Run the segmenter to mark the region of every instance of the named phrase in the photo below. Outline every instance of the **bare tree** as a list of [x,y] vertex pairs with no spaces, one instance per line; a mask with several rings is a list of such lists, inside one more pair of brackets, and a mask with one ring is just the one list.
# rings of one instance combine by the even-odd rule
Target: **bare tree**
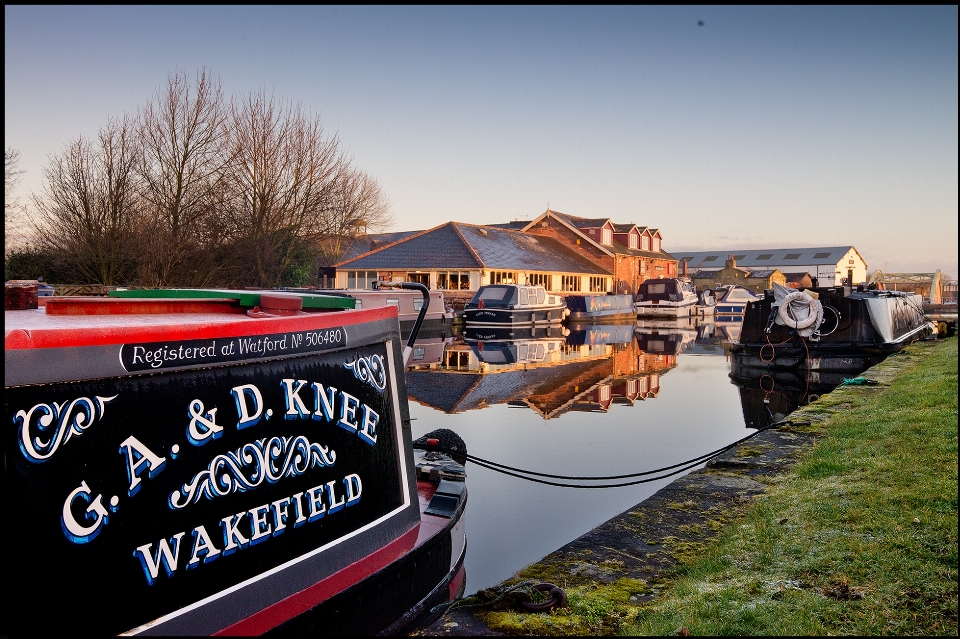
[[321,245],[320,259],[324,266],[336,264],[358,236],[388,228],[392,223],[390,205],[377,180],[361,170],[350,166],[346,166],[335,176],[331,200],[324,212],[325,218],[323,223],[326,230]]
[[334,189],[334,178],[342,169],[344,161],[339,151],[339,138],[325,137],[320,118],[307,116],[298,105],[280,105],[261,91],[231,105],[229,189],[233,195],[231,213],[237,249],[235,257],[245,261],[246,283],[262,286],[279,286],[286,270],[310,245],[318,242],[327,230],[326,215]]
[[19,234],[23,218],[22,209],[18,199],[15,195],[15,190],[22,178],[24,172],[19,168],[20,152],[7,146],[5,151],[5,255],[8,254]]
[[128,117],[113,119],[98,131],[97,146],[82,137],[66,145],[62,153],[51,157],[49,164],[43,171],[45,182],[43,194],[33,197],[37,212],[35,223],[40,246],[61,256],[79,276],[86,278],[88,282],[109,285],[117,284],[131,272],[133,261],[132,248],[133,230],[137,212],[136,179],[134,168],[136,161],[136,143],[134,130]]
[[146,241],[143,252],[142,277],[150,285],[201,284],[209,277],[213,264],[211,247],[218,242],[217,221],[212,219],[218,212],[217,203],[223,192],[227,112],[219,80],[201,68],[192,84],[184,71],[168,76],[167,83],[140,112],[139,133],[142,152],[139,168],[143,178],[144,196],[150,206],[142,236]]

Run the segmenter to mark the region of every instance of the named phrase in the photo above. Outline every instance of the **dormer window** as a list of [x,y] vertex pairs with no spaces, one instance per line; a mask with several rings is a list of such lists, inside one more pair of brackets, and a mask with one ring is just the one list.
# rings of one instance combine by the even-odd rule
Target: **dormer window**
[[659,252],[661,251],[660,242],[660,238],[654,237],[653,240],[653,249],[652,247],[653,252]]
[[650,248],[650,237],[645,235],[642,237],[641,246],[642,250],[649,250]]
[[638,249],[638,237],[635,233],[630,233],[629,238],[629,248],[634,249]]
[[603,228],[601,234],[601,243],[605,245],[612,245],[612,230],[608,228]]

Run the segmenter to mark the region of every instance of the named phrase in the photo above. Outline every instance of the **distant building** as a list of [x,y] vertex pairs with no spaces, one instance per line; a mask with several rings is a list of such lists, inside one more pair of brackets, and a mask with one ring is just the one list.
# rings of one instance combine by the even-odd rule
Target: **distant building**
[[886,273],[878,270],[870,277],[870,286],[884,290],[913,292],[922,296],[925,303],[930,304],[940,304],[944,302],[943,289],[943,283],[939,269],[932,273]]
[[634,293],[638,285],[649,278],[678,276],[677,260],[662,249],[662,238],[659,230],[635,225],[615,223],[607,218],[581,218],[549,210],[532,221],[518,221],[483,226],[451,222],[425,231],[372,236],[367,245],[359,238],[335,267],[336,286],[343,288],[367,288],[376,280],[399,280],[420,282],[433,289],[474,291],[484,284],[511,283],[542,285],[549,291],[564,293]]
[[794,272],[790,273],[784,273],[787,287],[797,289],[805,289],[813,287],[812,278],[808,272]]
[[606,291],[610,288],[612,277],[604,268],[557,240],[495,227],[449,222],[437,227],[408,236],[336,264],[336,286],[342,288],[368,288],[377,280],[419,282],[432,289],[476,291],[483,284],[511,283],[543,285],[548,291]]
[[816,278],[819,286],[838,286],[846,284],[861,284],[867,282],[867,264],[854,246],[841,246],[839,247],[827,247],[749,250],[736,250],[728,249],[696,252],[684,251],[677,254],[682,270],[684,263],[690,272],[705,271],[718,271],[723,269],[727,259],[733,259],[740,267],[751,271],[779,269],[782,273],[807,272],[811,278]]
[[749,270],[745,268],[738,267],[736,260],[731,258],[725,261],[725,266],[717,271],[702,270],[695,273],[692,280],[697,291],[728,285],[736,285],[747,289],[754,293],[759,293],[772,288],[773,283],[786,285],[786,277],[777,269],[763,269]]
[[662,249],[662,237],[659,230],[630,223],[625,224],[615,223],[608,218],[583,218],[562,213],[549,209],[521,229],[525,233],[556,239],[599,265],[613,276],[613,286],[607,292],[626,293],[635,293],[639,284],[649,278],[678,277],[677,259]]

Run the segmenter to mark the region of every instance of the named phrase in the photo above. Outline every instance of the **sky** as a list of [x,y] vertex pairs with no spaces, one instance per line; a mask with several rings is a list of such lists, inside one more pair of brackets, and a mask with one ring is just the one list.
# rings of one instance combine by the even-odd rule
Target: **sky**
[[21,152],[21,201],[42,189],[41,173],[50,156],[79,136],[93,136],[110,116],[135,113],[178,70],[193,76],[203,66],[220,78],[226,95],[240,97],[261,89],[321,117],[327,132],[338,135],[357,166],[378,179],[391,204],[395,231],[426,229],[450,221],[480,224],[534,219],[549,207],[568,214],[659,228],[667,252],[855,245],[871,271],[958,273],[958,6],[898,7],[247,7],[87,7],[5,6],[5,146]]

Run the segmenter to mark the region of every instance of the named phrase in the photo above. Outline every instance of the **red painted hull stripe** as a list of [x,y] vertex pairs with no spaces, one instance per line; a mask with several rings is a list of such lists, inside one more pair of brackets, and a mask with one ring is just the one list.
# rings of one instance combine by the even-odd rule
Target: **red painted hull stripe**
[[309,587],[261,611],[214,634],[232,636],[248,636],[259,635],[304,612],[373,574],[384,567],[394,562],[414,548],[419,532],[419,526],[417,526],[386,546]]
[[126,315],[130,324],[125,325],[43,328],[7,329],[5,339],[5,350],[109,345],[133,342],[227,338],[348,326],[397,317],[397,309],[393,305],[366,310],[314,313],[292,317],[282,317],[259,319],[244,318],[233,321],[216,321],[204,322],[188,314],[170,317],[170,324],[156,325],[137,324],[132,321],[137,315]]

